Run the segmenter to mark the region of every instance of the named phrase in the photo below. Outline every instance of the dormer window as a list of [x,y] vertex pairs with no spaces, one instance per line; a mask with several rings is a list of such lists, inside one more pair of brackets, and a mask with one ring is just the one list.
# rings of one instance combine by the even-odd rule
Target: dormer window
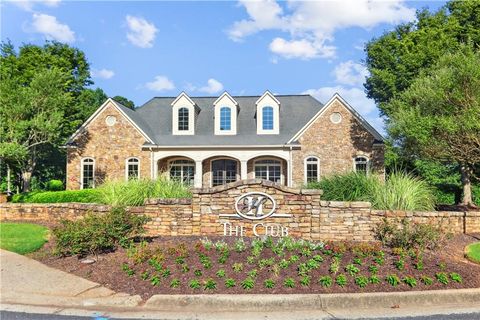
[[269,106],[267,106],[262,108],[262,124],[263,130],[273,130],[274,126],[274,121],[273,117],[274,113],[273,108]]
[[257,132],[258,135],[267,134],[279,134],[280,130],[280,115],[279,117],[280,109],[280,102],[267,90],[256,102]]
[[223,131],[227,131],[231,130],[231,109],[228,107],[221,107],[220,112],[220,130]]
[[189,129],[189,111],[187,108],[183,107],[178,110],[178,130],[181,131],[188,131]]
[[235,135],[237,132],[237,114],[239,111],[238,103],[225,91],[213,104],[214,108],[214,131],[215,135]]
[[195,135],[195,119],[197,114],[196,111],[197,111],[195,103],[188,96],[188,95],[183,92],[171,103],[172,107],[172,135]]

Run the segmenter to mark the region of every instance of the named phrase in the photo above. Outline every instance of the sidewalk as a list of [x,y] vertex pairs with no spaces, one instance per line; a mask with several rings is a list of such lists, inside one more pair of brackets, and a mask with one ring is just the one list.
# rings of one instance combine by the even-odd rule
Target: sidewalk
[[480,313],[480,289],[446,290],[399,293],[318,294],[263,295],[155,295],[143,304],[140,296],[117,293],[98,284],[59,270],[48,267],[36,261],[8,251],[0,250],[0,301],[2,310],[21,312],[91,316],[106,315],[118,318],[173,319],[320,319],[376,317],[392,317],[422,315]]

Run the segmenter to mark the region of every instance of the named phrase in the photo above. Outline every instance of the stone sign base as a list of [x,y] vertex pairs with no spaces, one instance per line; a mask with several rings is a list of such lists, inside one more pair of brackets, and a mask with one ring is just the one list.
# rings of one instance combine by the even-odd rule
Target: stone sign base
[[[415,212],[372,210],[369,202],[345,202],[321,201],[321,190],[305,190],[293,189],[262,180],[243,180],[223,186],[205,189],[194,189],[192,199],[149,199],[144,206],[127,208],[132,212],[149,216],[152,220],[146,226],[149,235],[160,236],[194,235],[205,236],[266,236],[280,237],[289,236],[311,240],[343,240],[366,241],[374,240],[374,228],[383,219],[406,218],[414,222],[441,224],[450,231],[456,233],[469,233],[480,232],[480,212]],[[37,221],[41,220],[74,219],[82,216],[89,211],[100,214],[109,210],[108,206],[103,205],[71,203],[61,204],[18,204],[6,203],[0,205],[0,220],[24,220]],[[250,220],[240,217],[235,208],[235,200],[250,192],[264,193],[272,197],[277,202],[274,214],[264,219]]]

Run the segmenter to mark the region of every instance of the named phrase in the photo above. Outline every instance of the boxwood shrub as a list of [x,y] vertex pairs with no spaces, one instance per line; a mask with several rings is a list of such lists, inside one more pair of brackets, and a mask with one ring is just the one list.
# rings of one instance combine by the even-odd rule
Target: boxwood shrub
[[66,203],[70,202],[91,203],[100,203],[100,191],[97,189],[85,189],[83,190],[75,190],[57,191],[35,192],[25,193],[13,195],[12,202],[17,203]]

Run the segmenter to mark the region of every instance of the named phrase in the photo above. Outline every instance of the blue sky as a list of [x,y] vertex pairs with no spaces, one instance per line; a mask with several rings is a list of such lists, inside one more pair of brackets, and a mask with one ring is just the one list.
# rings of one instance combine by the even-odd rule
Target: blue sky
[[365,58],[363,47],[365,42],[393,28],[396,24],[414,19],[415,10],[426,7],[436,11],[444,2],[413,2],[397,0],[375,2],[364,0],[300,2],[251,1],[185,2],[75,1],[43,0],[39,1],[1,2],[1,40],[10,39],[17,47],[23,43],[43,44],[46,39],[55,39],[79,48],[85,52],[91,67],[95,86],[101,87],[109,96],[122,95],[141,105],[154,96],[175,96],[184,90],[190,95],[218,95],[226,90],[233,95],[260,95],[266,90],[280,94],[310,93],[322,102],[326,101],[337,91],[381,132],[382,122],[374,103],[366,98],[362,83],[366,73],[361,61]]

